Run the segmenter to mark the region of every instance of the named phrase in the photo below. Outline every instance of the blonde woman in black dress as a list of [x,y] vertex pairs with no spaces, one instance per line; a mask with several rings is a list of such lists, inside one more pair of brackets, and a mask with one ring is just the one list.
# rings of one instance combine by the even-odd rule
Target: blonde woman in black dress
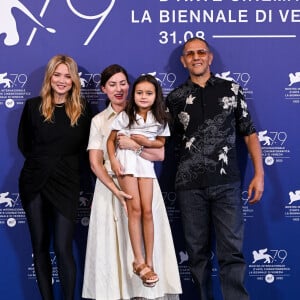
[[49,253],[50,243],[53,235],[53,245],[57,260],[60,281],[65,300],[74,299],[74,294],[76,275],[76,267],[72,251],[72,245],[76,213],[80,190],[79,177],[79,152],[85,148],[88,137],[91,116],[89,110],[80,95],[80,82],[77,64],[71,57],[63,55],[57,55],[50,60],[47,66],[40,96],[26,101],[19,125],[18,140],[18,147],[26,159],[19,178],[19,189],[23,207],[25,211],[29,227],[33,251],[33,258],[37,280],[41,295],[44,300],[54,299],[52,287],[52,267]]

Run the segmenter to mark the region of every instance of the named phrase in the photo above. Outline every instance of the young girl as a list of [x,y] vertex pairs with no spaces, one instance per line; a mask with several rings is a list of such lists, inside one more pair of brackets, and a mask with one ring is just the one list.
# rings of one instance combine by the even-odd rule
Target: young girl
[[[159,279],[153,268],[153,258],[154,228],[152,212],[153,182],[153,178],[156,178],[153,162],[144,159],[140,155],[144,147],[155,148],[163,147],[165,142],[165,137],[170,135],[161,87],[153,76],[149,75],[142,75],[137,79],[133,85],[132,95],[125,111],[120,113],[114,121],[112,125],[112,130],[107,142],[108,153],[111,163],[112,169],[118,178],[121,189],[126,193],[130,194],[133,197],[127,203],[129,233],[134,256],[133,271],[142,279],[144,286],[153,287]],[[117,137],[119,134],[128,135],[142,146],[136,151],[115,148]]]

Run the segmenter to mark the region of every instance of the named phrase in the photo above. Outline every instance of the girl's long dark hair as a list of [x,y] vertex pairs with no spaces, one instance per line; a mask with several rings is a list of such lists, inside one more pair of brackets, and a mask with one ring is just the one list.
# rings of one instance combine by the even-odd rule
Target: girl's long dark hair
[[145,74],[137,78],[133,84],[130,100],[128,102],[126,108],[126,112],[129,118],[129,122],[128,127],[130,128],[136,121],[136,113],[138,109],[138,108],[135,102],[135,91],[137,84],[141,83],[142,82],[148,82],[152,84],[155,88],[156,97],[151,109],[152,112],[156,120],[156,121],[165,126],[168,122],[169,118],[167,113],[161,86],[158,82],[155,77],[149,74]]

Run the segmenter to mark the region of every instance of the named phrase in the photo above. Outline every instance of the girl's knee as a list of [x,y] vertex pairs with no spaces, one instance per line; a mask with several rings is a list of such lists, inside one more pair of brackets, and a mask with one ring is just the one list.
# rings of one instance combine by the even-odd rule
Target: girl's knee
[[145,209],[147,210],[143,210],[142,217],[144,221],[153,221],[153,218],[152,209]]
[[142,212],[140,207],[134,206],[130,206],[132,207],[128,207],[128,213],[130,217],[134,218],[138,218],[140,219],[142,215]]

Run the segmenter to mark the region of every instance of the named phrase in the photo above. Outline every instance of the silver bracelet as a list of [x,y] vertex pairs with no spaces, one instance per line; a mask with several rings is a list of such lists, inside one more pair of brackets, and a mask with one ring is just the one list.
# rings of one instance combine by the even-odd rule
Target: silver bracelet
[[135,150],[136,155],[141,155],[142,152],[144,148],[144,146],[139,147],[136,151]]

